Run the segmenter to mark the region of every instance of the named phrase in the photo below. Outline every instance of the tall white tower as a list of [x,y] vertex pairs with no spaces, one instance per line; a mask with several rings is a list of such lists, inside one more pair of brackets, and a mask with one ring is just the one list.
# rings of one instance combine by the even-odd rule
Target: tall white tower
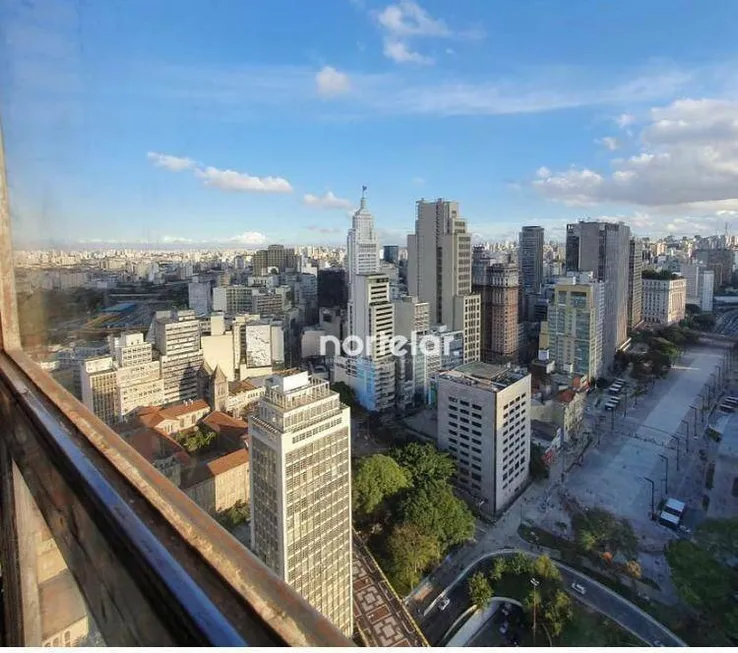
[[251,481],[251,530],[252,548],[262,561],[350,638],[353,634],[352,541],[350,457],[350,409],[341,403],[338,394],[330,390],[329,382],[309,377],[308,373],[292,370],[271,376],[266,380],[264,397],[260,400],[257,413],[249,418]]
[[[355,291],[356,275],[361,274],[373,274],[379,272],[379,257],[378,242],[374,226],[374,218],[371,212],[367,209],[366,198],[366,186],[363,186],[359,209],[354,214],[352,220],[352,226],[349,230],[347,239],[346,278],[348,286],[350,302]],[[353,320],[350,308],[349,309],[349,333],[353,333]]]

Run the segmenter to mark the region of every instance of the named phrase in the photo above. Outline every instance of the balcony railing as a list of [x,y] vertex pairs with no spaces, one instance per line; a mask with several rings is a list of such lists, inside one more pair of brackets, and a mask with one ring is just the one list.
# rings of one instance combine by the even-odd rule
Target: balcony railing
[[[86,611],[87,627],[109,645],[214,645],[343,646],[352,644],[213,519],[160,474],[133,449],[29,360],[22,352],[0,353],[0,451],[3,531],[2,564],[6,632],[5,645],[41,645],[70,599],[56,594],[43,605],[49,588],[79,591]],[[61,570],[54,579],[68,578],[68,583],[37,582],[38,555],[49,556],[49,544],[40,534],[47,529],[58,550]]]

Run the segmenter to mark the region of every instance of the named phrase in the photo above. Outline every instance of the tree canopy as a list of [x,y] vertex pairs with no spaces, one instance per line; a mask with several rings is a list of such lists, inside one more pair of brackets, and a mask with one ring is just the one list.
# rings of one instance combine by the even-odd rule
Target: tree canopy
[[400,594],[406,594],[418,583],[424,571],[432,564],[439,560],[440,554],[438,539],[433,535],[426,532],[414,524],[405,523],[395,526],[386,541],[386,547],[388,567],[387,571],[394,587]]
[[486,608],[490,603],[493,597],[493,590],[487,577],[481,571],[477,571],[468,581],[468,590],[471,603],[481,609]]
[[392,457],[409,473],[411,484],[415,486],[426,483],[431,483],[436,481],[448,482],[455,472],[456,468],[454,461],[446,454],[438,450],[431,444],[411,443],[403,447],[395,449],[391,453]]
[[627,520],[619,518],[605,510],[600,508],[592,508],[574,516],[572,522],[578,545],[587,552],[608,552],[613,554],[619,550],[627,555],[633,556],[637,553],[638,540],[630,524]]
[[353,504],[354,510],[358,513],[365,516],[372,513],[388,498],[395,495],[401,490],[409,486],[409,475],[392,457],[382,454],[376,454],[360,460],[356,467],[352,482]]
[[466,504],[455,496],[448,484],[436,480],[411,488],[399,505],[399,514],[402,521],[416,525],[426,533],[436,535],[443,549],[459,544],[471,538],[474,532],[475,519]]

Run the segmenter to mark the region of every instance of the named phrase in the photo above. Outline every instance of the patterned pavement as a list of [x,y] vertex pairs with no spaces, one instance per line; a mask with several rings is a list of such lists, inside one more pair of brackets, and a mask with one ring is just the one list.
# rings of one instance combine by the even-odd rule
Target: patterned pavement
[[399,646],[414,647],[428,646],[427,642],[402,602],[397,596],[372,556],[357,534],[353,536],[353,568],[354,614],[355,626],[364,645],[374,647],[395,647]]

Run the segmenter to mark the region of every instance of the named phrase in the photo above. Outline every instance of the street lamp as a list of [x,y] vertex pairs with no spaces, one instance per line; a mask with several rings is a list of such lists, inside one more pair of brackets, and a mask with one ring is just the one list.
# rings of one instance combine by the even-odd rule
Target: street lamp
[[[680,440],[678,436],[677,435],[673,435],[671,436],[672,440],[676,441],[676,448],[677,456],[676,454],[677,471],[681,470],[680,469]],[[687,442],[688,440],[688,435],[687,437]]]
[[535,642],[536,626],[537,604],[536,591],[537,587],[541,584],[535,578],[531,578],[531,584],[533,587],[533,628],[534,640]]
[[655,485],[653,480],[647,477],[643,477],[646,481],[650,483],[651,487],[651,511],[650,516],[653,520],[655,513]]
[[664,461],[665,465],[665,482],[666,494],[668,495],[669,490],[668,489],[668,474],[669,462],[668,457],[662,454],[659,454],[659,457]]

